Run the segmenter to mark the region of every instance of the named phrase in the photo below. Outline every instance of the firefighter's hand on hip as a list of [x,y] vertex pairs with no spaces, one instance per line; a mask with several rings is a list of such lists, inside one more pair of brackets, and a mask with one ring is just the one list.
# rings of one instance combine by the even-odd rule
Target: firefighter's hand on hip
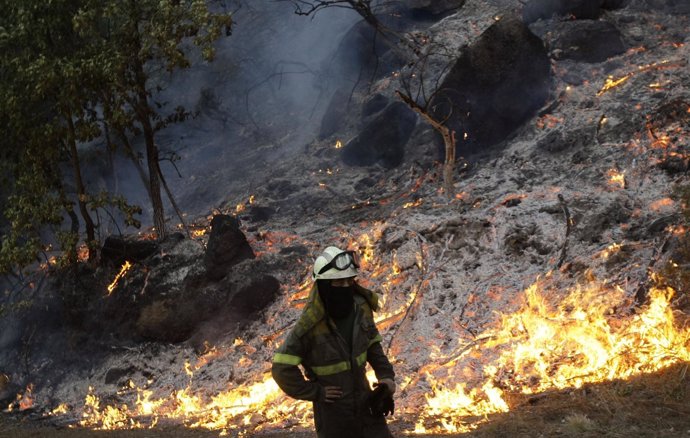
[[341,387],[335,386],[323,386],[324,394],[324,401],[327,403],[332,403],[338,399],[340,399],[343,395]]

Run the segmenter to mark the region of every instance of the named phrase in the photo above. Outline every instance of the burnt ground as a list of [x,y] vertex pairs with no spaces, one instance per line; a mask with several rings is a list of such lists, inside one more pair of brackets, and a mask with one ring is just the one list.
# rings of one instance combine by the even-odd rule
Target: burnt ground
[[[111,432],[58,428],[63,418],[43,420],[38,415],[64,402],[74,408],[68,415],[73,423],[84,417],[83,401],[90,388],[110,404],[132,406],[137,393],[117,391],[128,380],[153,391],[155,398],[169,396],[171,390],[188,386],[194,395],[209,396],[262,382],[274,347],[263,342],[288,328],[299,314],[299,299],[292,298],[308,272],[310,261],[321,247],[334,243],[369,250],[377,261],[365,271],[372,287],[384,290],[389,310],[403,309],[412,316],[381,325],[381,332],[396,360],[396,372],[413,380],[400,386],[398,422],[427,410],[425,399],[433,387],[452,388],[461,381],[479,389],[487,378],[504,390],[512,384],[509,371],[500,382],[485,374],[493,354],[474,340],[497,320],[497,311],[516,310],[523,289],[565,260],[549,279],[548,293],[556,297],[577,282],[595,277],[620,287],[628,302],[648,284],[648,271],[662,269],[672,257],[673,238],[663,232],[677,218],[673,192],[688,182],[687,163],[676,159],[688,155],[687,105],[690,76],[686,65],[690,48],[687,17],[630,9],[609,14],[608,20],[618,23],[631,49],[604,63],[576,63],[571,60],[554,60],[554,100],[499,148],[456,169],[456,197],[450,202],[438,193],[438,165],[416,165],[435,148],[430,129],[419,123],[406,165],[393,170],[343,166],[333,137],[308,144],[299,160],[273,165],[270,175],[254,172],[268,182],[247,193],[230,192],[220,210],[232,212],[241,201],[248,211],[240,215],[249,241],[271,262],[284,249],[298,249],[293,242],[276,240],[274,253],[267,252],[272,236],[298,237],[304,256],[288,255],[290,272],[273,272],[283,285],[282,295],[242,334],[243,346],[231,347],[234,332],[218,340],[223,354],[188,378],[182,363],[202,361],[193,345],[106,345],[108,353],[91,359],[87,369],[67,367],[48,359],[30,330],[22,328],[22,360],[31,351],[42,353],[11,376],[18,389],[35,382],[36,412],[0,415],[0,437],[205,437],[219,434],[160,423],[157,429]],[[505,396],[511,412],[480,418],[445,417],[455,423],[478,425],[467,437],[540,436],[586,436],[631,437],[687,436],[690,426],[685,363],[657,375],[531,396]],[[436,31],[458,36],[460,29],[472,29],[471,16],[446,20]],[[226,175],[208,174],[205,185],[225,188]],[[628,80],[605,93],[602,87],[607,75]],[[289,431],[255,436],[312,437],[313,433]],[[414,429],[414,423],[393,423],[398,436]],[[115,295],[120,298],[137,277],[130,274]],[[494,23],[492,10],[481,10],[482,23]],[[456,361],[457,365],[447,376],[441,361]],[[564,219],[561,197],[568,205],[573,223]],[[258,414],[250,430],[260,430],[265,419]],[[621,248],[615,257],[603,257],[615,243]],[[398,283],[392,275],[394,259],[402,274]],[[678,288],[681,302],[688,303],[687,289]],[[611,175],[624,176],[622,184],[611,184]],[[559,356],[554,368],[570,359]],[[85,362],[75,348],[76,363]],[[257,195],[253,206],[245,199]],[[192,260],[198,253],[182,253]],[[79,344],[69,337],[65,345]]]
[[[475,431],[461,434],[411,435],[418,437],[462,437],[469,438],[508,437],[680,437],[690,435],[690,381],[687,377],[688,363],[677,365],[660,372],[624,381],[616,381],[586,386],[576,390],[557,391],[535,395],[520,395],[508,401],[514,406],[510,413],[490,415]],[[197,429],[189,429],[179,426],[163,426],[148,430],[130,430],[102,431],[83,429],[59,429],[52,426],[42,426],[40,422],[24,420],[3,415],[0,419],[0,437],[26,438],[41,437],[70,438],[160,438],[164,437],[189,438],[216,437],[220,432]],[[244,435],[239,431],[229,432],[227,436],[253,436],[267,438],[312,438],[316,434],[302,431],[266,432]],[[411,430],[411,426],[394,421],[390,425],[395,436],[406,436],[401,430]]]

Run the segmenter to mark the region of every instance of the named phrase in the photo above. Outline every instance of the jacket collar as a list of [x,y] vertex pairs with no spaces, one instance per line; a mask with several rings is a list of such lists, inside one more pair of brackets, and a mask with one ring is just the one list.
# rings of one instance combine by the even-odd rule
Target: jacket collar
[[[324,305],[319,295],[316,283],[313,284],[307,303],[297,323],[297,333],[300,337],[309,330],[326,317],[326,313]],[[379,310],[378,295],[372,291],[361,286],[355,282],[354,288],[356,294],[362,297],[373,311]]]

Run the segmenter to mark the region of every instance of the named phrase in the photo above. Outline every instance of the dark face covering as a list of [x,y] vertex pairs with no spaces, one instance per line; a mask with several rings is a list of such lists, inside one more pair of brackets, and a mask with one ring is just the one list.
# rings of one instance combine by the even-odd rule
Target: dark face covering
[[331,317],[335,319],[341,319],[349,315],[353,311],[354,305],[354,286],[340,287],[333,287],[330,280],[317,280],[317,285],[318,291],[327,313]]

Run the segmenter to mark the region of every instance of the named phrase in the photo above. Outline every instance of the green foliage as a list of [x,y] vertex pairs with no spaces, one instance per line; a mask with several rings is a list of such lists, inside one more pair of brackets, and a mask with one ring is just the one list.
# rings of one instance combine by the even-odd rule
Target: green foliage
[[[212,13],[203,0],[0,0],[0,107],[0,133],[2,140],[0,151],[0,205],[3,209],[1,222],[0,274],[31,264],[46,246],[55,243],[65,252],[64,262],[68,264],[76,262],[76,247],[80,239],[75,207],[78,203],[85,223],[90,212],[118,210],[128,226],[140,227],[141,208],[129,204],[125,198],[102,193],[94,195],[88,187],[80,188],[80,162],[75,144],[92,141],[102,136],[101,127],[106,124],[122,137],[139,134],[147,122],[156,129],[183,120],[189,115],[183,108],[177,108],[169,115],[161,117],[148,101],[157,86],[150,80],[151,76],[191,66],[190,49],[196,49],[206,61],[214,57],[213,43],[232,23],[229,15]],[[72,225],[67,231],[64,220],[68,216]]]

